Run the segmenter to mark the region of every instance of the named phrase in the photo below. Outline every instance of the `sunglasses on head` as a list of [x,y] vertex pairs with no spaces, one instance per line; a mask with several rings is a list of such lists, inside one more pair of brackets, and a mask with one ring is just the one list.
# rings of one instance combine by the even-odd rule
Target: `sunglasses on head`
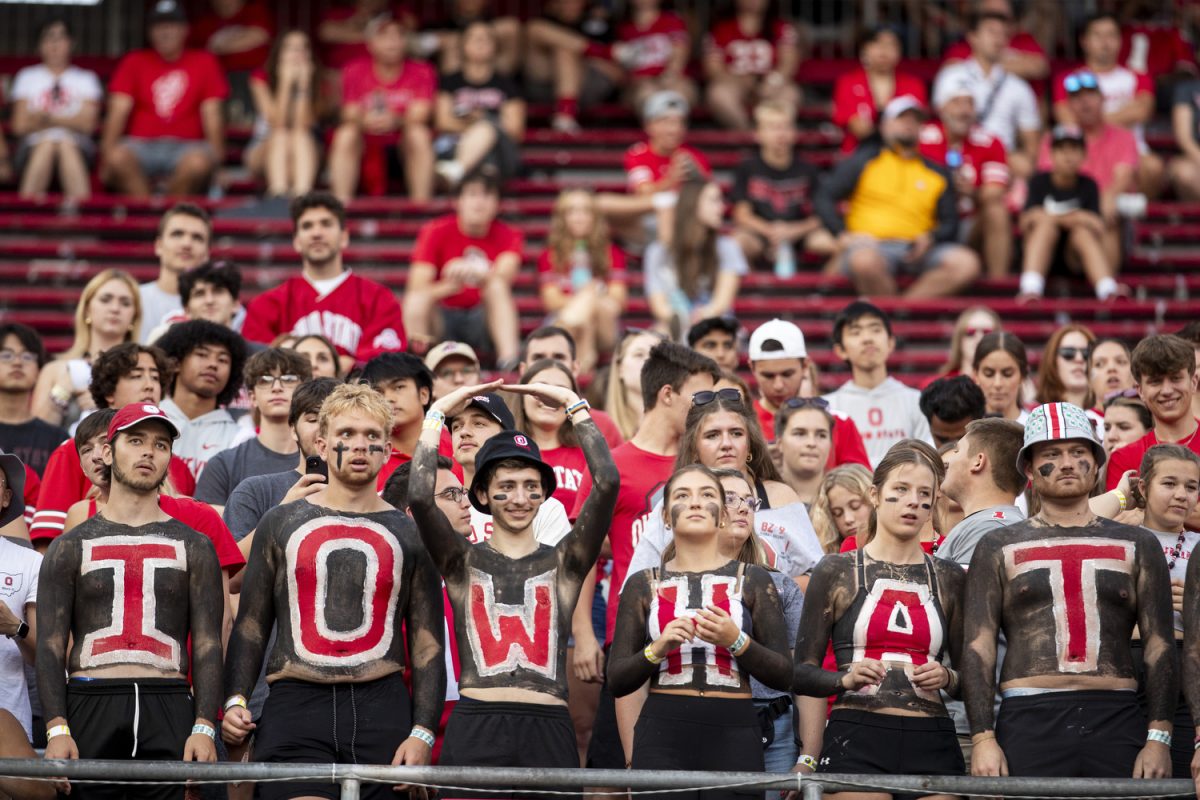
[[808,407],[814,407],[823,410],[828,410],[830,406],[829,402],[823,398],[819,397],[797,397],[788,399],[784,404],[785,407],[791,409],[800,409]]
[[740,390],[733,388],[726,388],[717,390],[703,390],[692,395],[692,406],[703,406],[711,403],[719,398],[728,402],[734,402],[741,403],[743,400]]
[[1065,78],[1063,84],[1065,89],[1068,94],[1072,94],[1082,90],[1098,90],[1098,83],[1095,75],[1089,72],[1083,72],[1070,75]]
[[1102,402],[1106,404],[1111,401],[1120,398],[1139,398],[1139,394],[1136,387],[1126,388],[1127,389],[1118,390],[1105,394]]
[[1081,359],[1085,361],[1090,357],[1090,348],[1070,347],[1060,347],[1057,353],[1059,357],[1069,361],[1072,361]]

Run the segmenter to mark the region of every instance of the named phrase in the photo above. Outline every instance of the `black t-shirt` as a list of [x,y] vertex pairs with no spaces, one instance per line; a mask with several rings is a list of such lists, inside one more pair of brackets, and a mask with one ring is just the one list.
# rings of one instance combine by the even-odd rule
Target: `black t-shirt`
[[1175,87],[1173,94],[1173,106],[1185,105],[1191,108],[1193,113],[1192,124],[1192,132],[1197,141],[1200,141],[1200,80],[1192,80],[1181,83]]
[[1099,187],[1093,179],[1084,175],[1079,175],[1071,188],[1056,187],[1053,183],[1049,172],[1039,172],[1031,178],[1028,185],[1028,193],[1025,210],[1040,207],[1053,215],[1062,215],[1077,210],[1084,210],[1099,214],[1100,202]]
[[507,77],[493,73],[488,81],[481,83],[470,83],[462,73],[458,72],[450,75],[442,76],[439,83],[439,92],[451,94],[453,112],[456,117],[464,117],[476,111],[481,111],[490,118],[497,118],[504,103],[513,99],[520,99],[521,95],[516,83]]
[[609,12],[603,3],[589,3],[582,16],[572,21],[565,20],[549,12],[543,12],[543,19],[564,27],[583,36],[593,42],[602,43],[612,43],[615,39],[615,28]]
[[71,436],[64,429],[51,425],[40,419],[34,418],[24,423],[16,424],[0,423],[0,450],[17,456],[40,477],[43,473],[51,453]]
[[736,171],[731,201],[735,204],[748,201],[754,214],[767,221],[795,221],[803,218],[802,209],[803,201],[814,191],[818,170],[794,155],[790,166],[781,170],[768,165],[757,151],[741,161]]

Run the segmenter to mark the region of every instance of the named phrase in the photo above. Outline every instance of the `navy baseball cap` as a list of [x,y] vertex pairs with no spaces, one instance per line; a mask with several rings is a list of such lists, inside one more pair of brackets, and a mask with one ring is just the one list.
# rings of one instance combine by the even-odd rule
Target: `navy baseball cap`
[[524,461],[540,472],[545,498],[549,498],[558,487],[553,468],[543,461],[538,446],[525,435],[515,430],[505,430],[487,440],[476,455],[475,462],[476,471],[470,487],[469,498],[472,505],[482,513],[491,514],[490,506],[480,501],[477,495],[477,490],[486,488],[486,483],[490,478],[493,466],[501,461],[512,459]]
[[467,404],[466,408],[476,408],[483,412],[498,423],[505,430],[515,429],[516,425],[511,410],[497,392],[474,396]]

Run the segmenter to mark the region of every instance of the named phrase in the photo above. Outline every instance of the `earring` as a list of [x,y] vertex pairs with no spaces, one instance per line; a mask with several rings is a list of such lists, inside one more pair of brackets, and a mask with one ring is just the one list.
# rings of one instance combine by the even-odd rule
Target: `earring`
[[86,316],[84,321],[85,325],[89,325],[89,327],[92,323],[92,319],[90,316]]
[[746,463],[751,465],[753,458],[752,454],[748,454],[746,458]]

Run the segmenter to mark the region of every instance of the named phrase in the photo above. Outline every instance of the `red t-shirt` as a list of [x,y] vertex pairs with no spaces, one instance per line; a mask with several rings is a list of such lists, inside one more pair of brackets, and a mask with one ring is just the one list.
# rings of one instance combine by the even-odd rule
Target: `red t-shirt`
[[[654,183],[662,179],[669,169],[672,155],[663,155],[653,151],[647,142],[640,142],[631,146],[626,152],[624,159],[624,168],[627,174],[628,190],[634,193],[643,183]],[[678,149],[691,155],[704,177],[711,177],[711,167],[707,159],[698,151],[685,144]]]
[[798,42],[798,35],[795,26],[782,20],[776,20],[770,31],[752,35],[743,32],[737,19],[731,18],[718,23],[705,40],[705,53],[720,52],[729,72],[734,75],[748,75],[763,76],[777,67],[779,49],[783,47],[794,47]]
[[[860,141],[850,133],[847,127],[850,119],[857,116],[877,121],[880,111],[871,92],[867,74],[864,68],[860,67],[852,71],[839,76],[834,85],[832,121],[845,130],[840,152],[845,153],[853,152]],[[909,95],[917,99],[923,104],[928,104],[927,90],[924,82],[906,73],[896,71],[894,97]]]
[[[211,38],[219,32],[233,28],[255,28],[265,31],[272,37],[276,31],[273,16],[266,6],[258,2],[248,2],[230,18],[223,18],[214,13],[208,13],[190,24],[188,45],[198,49],[207,50]],[[223,69],[228,72],[247,72],[264,66],[269,56],[271,44],[269,39],[259,46],[247,51],[217,56]]]
[[177,61],[167,62],[153,49],[142,49],[127,54],[118,64],[109,85],[110,93],[131,96],[133,104],[125,134],[133,137],[152,138],[166,137],[196,140],[204,138],[200,107],[203,102],[214,99],[222,100],[228,96],[229,90],[221,65],[213,55],[203,50],[185,50]]
[[282,334],[321,334],[330,340],[341,354],[353,356],[360,364],[384,352],[402,351],[406,344],[401,308],[391,290],[380,284],[346,270],[341,281],[321,295],[319,288],[303,275],[294,277],[256,297],[248,305],[241,335],[249,341],[269,343]]
[[437,82],[436,72],[429,64],[406,59],[394,80],[386,81],[380,77],[372,60],[368,58],[357,60],[347,65],[342,72],[343,93],[342,98],[344,103],[361,105],[368,109],[382,107],[401,117],[412,103],[421,101],[432,102],[436,96]]
[[[493,221],[486,234],[480,238],[466,236],[460,229],[456,215],[451,214],[429,221],[421,229],[413,251],[412,262],[433,264],[439,278],[446,264],[455,258],[484,259],[491,267],[502,254],[512,253],[522,259],[524,242],[522,232],[498,220]],[[480,304],[481,298],[479,286],[464,286],[459,292],[442,300],[441,305],[450,308],[470,309]]]
[[[612,559],[611,591],[607,602],[606,644],[612,641],[619,603],[619,592],[624,583],[634,550],[643,533],[646,519],[653,509],[661,488],[672,474],[675,457],[658,455],[638,448],[630,441],[611,452],[614,462],[621,476],[621,480],[609,535]],[[586,471],[570,516],[573,520],[577,517],[591,490],[591,474]]]
[[[68,439],[54,451],[47,463],[38,500],[38,506],[30,532],[31,539],[53,539],[62,533],[67,513],[73,504],[85,498],[92,485],[83,472],[74,440]],[[168,478],[176,493],[190,497],[195,492],[195,480],[185,462],[177,456],[172,456],[168,470]]]
[[542,459],[554,469],[557,487],[553,495],[569,511],[575,508],[583,477],[587,470],[586,459],[581,447],[559,447],[541,450]]
[[1154,79],[1171,73],[1178,69],[1196,73],[1196,59],[1191,45],[1185,38],[1180,28],[1169,25],[1145,24],[1135,22],[1122,25],[1122,43],[1117,61],[1135,72],[1146,73]]
[[671,12],[660,12],[654,21],[646,28],[640,28],[631,21],[623,22],[618,29],[618,39],[623,43],[632,46],[634,54],[631,59],[630,74],[635,77],[656,76],[664,72],[669,61],[674,47],[688,44],[689,36],[686,24],[681,17]]
[[[370,58],[364,41],[351,43],[335,44],[321,43],[321,63],[328,68],[340,68],[360,58]],[[326,9],[319,17],[318,26],[327,22],[341,22],[354,16],[357,11],[353,2],[346,5],[335,5]],[[396,18],[402,21],[408,30],[418,30],[418,20],[406,3],[393,3],[388,11]]]
[[[834,422],[831,439],[831,448],[826,470],[845,464],[852,463],[860,464],[869,469],[872,468],[860,434],[854,421],[849,417],[833,412]],[[775,413],[768,410],[762,405],[760,399],[756,398],[753,403],[762,431],[768,442],[775,441]]]
[[[543,250],[538,259],[539,281],[541,285],[556,285],[561,292],[567,295],[573,294],[572,268],[570,264],[564,265],[560,270],[553,262],[553,251],[549,248]],[[626,258],[622,250],[615,245],[610,245],[609,256],[610,263],[607,284],[615,284],[626,285],[628,280]]]
[[[1139,470],[1145,453],[1152,447],[1160,443],[1153,429],[1140,439],[1117,449],[1109,457],[1106,476],[1106,491],[1111,491],[1117,486],[1125,472],[1132,470]],[[1200,455],[1200,428],[1193,436],[1177,443]]]
[[[1122,127],[1105,123],[1099,133],[1087,137],[1087,152],[1080,170],[1082,174],[1092,178],[1097,184],[1101,192],[1105,192],[1113,184],[1115,168],[1123,164],[1136,171],[1139,159],[1137,143],[1133,133]],[[1042,138],[1039,149],[1038,170],[1049,172],[1052,167],[1050,151],[1050,133],[1045,133]]]
[[[606,412],[598,409],[589,409],[589,415],[604,437],[610,449],[614,450],[625,443],[623,436],[616,424]],[[569,511],[573,506],[563,504]]]
[[[977,189],[987,184],[1008,186],[1010,175],[1006,153],[1002,142],[979,126],[974,126],[960,146],[961,164],[958,168]],[[946,166],[950,149],[943,125],[939,119],[922,126],[919,133],[919,153],[934,162]],[[960,212],[969,213],[975,209],[972,197],[959,196]]]

